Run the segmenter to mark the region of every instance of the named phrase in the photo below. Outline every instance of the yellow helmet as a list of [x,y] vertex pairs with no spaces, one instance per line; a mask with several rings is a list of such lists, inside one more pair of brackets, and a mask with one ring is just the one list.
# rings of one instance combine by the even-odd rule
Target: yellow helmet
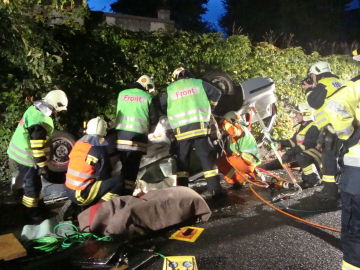
[[357,49],[352,52],[353,56],[353,59],[357,61],[360,61],[360,49]]

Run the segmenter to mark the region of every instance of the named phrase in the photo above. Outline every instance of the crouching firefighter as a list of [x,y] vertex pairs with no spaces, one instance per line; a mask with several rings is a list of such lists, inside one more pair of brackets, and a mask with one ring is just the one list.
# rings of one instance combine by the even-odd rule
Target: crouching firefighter
[[190,151],[195,148],[196,153],[200,159],[208,190],[201,196],[206,197],[220,198],[227,195],[225,191],[221,188],[220,179],[216,165],[216,155],[215,150],[209,138],[211,109],[216,106],[222,92],[210,84],[199,79],[195,79],[189,70],[180,67],[175,70],[172,75],[172,82],[167,88],[167,93],[161,96],[160,100],[162,109],[167,114],[170,125],[174,132],[176,140],[175,152],[177,159],[177,181],[179,186],[188,186],[189,173],[190,167]]
[[296,107],[296,116],[298,123],[295,127],[296,131],[292,138],[288,140],[275,140],[281,148],[289,147],[290,148],[282,157],[282,162],[287,163],[296,160],[302,169],[303,188],[308,188],[316,186],[322,183],[319,172],[321,169],[321,153],[316,148],[319,131],[313,119],[312,110],[309,105],[305,102]]
[[49,172],[47,166],[47,159],[45,155],[44,148],[46,143],[54,129],[53,119],[49,116],[53,114],[67,109],[68,101],[66,94],[61,90],[52,90],[42,100],[33,102],[35,103],[27,109],[20,121],[12,138],[7,152],[10,158],[18,163],[19,173],[17,177],[24,181],[24,193],[22,203],[26,208],[26,215],[30,222],[41,222],[44,218],[44,203],[41,194],[41,176],[47,178]]
[[68,198],[75,204],[86,208],[101,201],[107,201],[115,197],[119,196],[121,188],[121,183],[118,176],[111,177],[112,167],[111,169],[110,159],[106,147],[107,143],[104,137],[106,135],[107,123],[99,117],[89,120],[87,125],[86,134],[79,140],[75,144],[69,156],[69,163],[67,172],[65,185]]
[[256,167],[261,164],[261,159],[255,139],[246,126],[239,124],[240,116],[234,112],[229,112],[224,117],[224,119],[221,124],[222,129],[226,131],[230,135],[224,141],[224,147],[226,152],[226,156],[223,154],[217,161],[217,165],[220,173],[222,173],[227,183],[232,184],[236,187],[241,187],[241,184],[245,184],[245,180],[249,177],[254,180],[256,179],[256,175],[261,176],[260,172],[255,171]]
[[[338,180],[341,193],[342,216],[341,219],[341,242],[343,254],[342,270],[356,270],[360,269],[360,176],[360,116],[359,112],[360,102],[360,75],[347,82],[339,89],[331,95],[327,97],[327,102],[325,107],[325,111],[329,120],[339,139],[344,140],[339,159],[339,164],[341,168],[341,173]],[[360,49],[353,51],[354,60],[360,61]]]
[[123,183],[121,195],[132,195],[135,188],[135,184],[139,170],[141,159],[143,155],[147,153],[148,136],[151,126],[155,126],[159,120],[158,111],[153,101],[153,97],[150,93],[155,92],[155,87],[151,78],[147,75],[143,75],[133,84],[129,86],[130,88],[120,92],[118,97],[116,123],[117,121],[116,129],[118,130],[117,139],[117,148],[119,152],[119,157],[122,164],[121,174]]

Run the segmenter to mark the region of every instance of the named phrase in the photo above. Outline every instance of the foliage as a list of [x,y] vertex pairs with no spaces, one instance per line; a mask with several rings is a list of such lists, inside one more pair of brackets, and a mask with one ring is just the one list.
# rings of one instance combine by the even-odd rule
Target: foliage
[[205,14],[208,9],[204,7],[208,2],[208,0],[155,0],[151,1],[145,0],[134,0],[130,1],[124,0],[117,0],[115,3],[111,4],[111,8],[114,12],[119,13],[140,16],[157,18],[157,13],[160,8],[170,9],[170,18],[175,21],[175,25],[176,29],[187,31],[203,32],[207,32],[211,31],[211,25],[202,21],[201,16]]

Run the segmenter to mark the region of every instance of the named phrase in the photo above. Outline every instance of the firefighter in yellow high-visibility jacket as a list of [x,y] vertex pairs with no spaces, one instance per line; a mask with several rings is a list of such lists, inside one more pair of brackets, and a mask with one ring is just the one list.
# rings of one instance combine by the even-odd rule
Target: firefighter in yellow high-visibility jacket
[[[347,82],[339,89],[326,98],[325,112],[335,132],[340,139],[344,140],[342,150],[339,159],[339,164],[341,168],[341,173],[339,179],[339,188],[341,191],[342,211],[341,226],[341,242],[343,253],[343,258],[342,269],[351,270],[360,269],[360,179],[359,177],[360,171],[360,80],[360,75]],[[360,49],[353,51],[355,61],[360,61]]]

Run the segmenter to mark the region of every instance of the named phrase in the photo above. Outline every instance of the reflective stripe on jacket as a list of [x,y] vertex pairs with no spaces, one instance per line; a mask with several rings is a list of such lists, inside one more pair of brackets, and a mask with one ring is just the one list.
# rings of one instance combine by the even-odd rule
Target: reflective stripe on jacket
[[296,127],[296,144],[299,146],[304,150],[306,149],[303,147],[302,146],[305,140],[305,138],[306,134],[311,127],[315,125],[315,123],[314,122],[310,122],[308,125],[301,130],[300,130],[302,126],[303,125],[299,124]]
[[140,89],[135,88],[131,89],[125,90],[119,93],[117,106],[116,129],[119,130],[124,130],[147,135],[149,131],[149,106],[152,100],[152,96],[146,92]]
[[235,125],[237,126],[232,125],[233,127],[237,127],[237,129],[242,129],[242,134],[235,142],[231,141],[229,144],[228,149],[229,150],[237,155],[239,155],[245,160],[250,163],[257,165],[261,164],[261,159],[255,138],[253,136],[249,130],[244,126],[240,125]]
[[[167,89],[168,96],[167,105],[167,113],[170,126],[174,129],[179,129],[175,136],[178,140],[187,139],[189,138],[208,134],[208,128],[203,125],[203,123],[209,123],[210,120],[211,110],[210,104],[202,83],[202,80],[196,79],[182,79],[171,84]],[[188,125],[194,123],[201,123],[200,128],[195,130],[190,130],[183,134],[179,133],[180,127]]]
[[[327,91],[326,97],[327,97],[334,93],[335,91],[341,87],[342,83],[340,80],[334,77],[327,77],[320,80],[319,83],[324,84]],[[318,126],[319,130],[326,125],[330,123],[330,122],[327,118],[325,113],[324,110],[326,104],[326,100],[325,98],[324,104],[318,109],[316,109],[314,115],[317,126]]]
[[95,172],[95,167],[91,165],[86,162],[88,154],[92,146],[92,145],[86,142],[77,141],[72,150],[69,156],[70,159],[66,176],[66,180],[65,185],[69,188],[75,190],[83,190],[89,185],[95,182],[94,176]]
[[30,106],[26,111],[23,116],[18,125],[9,145],[7,152],[10,158],[14,160],[20,164],[30,167],[35,166],[34,153],[32,152],[32,148],[40,146],[44,146],[46,141],[40,140],[38,141],[40,142],[34,141],[40,145],[30,145],[30,136],[27,128],[36,125],[40,125],[45,128],[48,137],[52,134],[54,127],[52,118],[45,115],[41,112],[37,110],[35,106]]

